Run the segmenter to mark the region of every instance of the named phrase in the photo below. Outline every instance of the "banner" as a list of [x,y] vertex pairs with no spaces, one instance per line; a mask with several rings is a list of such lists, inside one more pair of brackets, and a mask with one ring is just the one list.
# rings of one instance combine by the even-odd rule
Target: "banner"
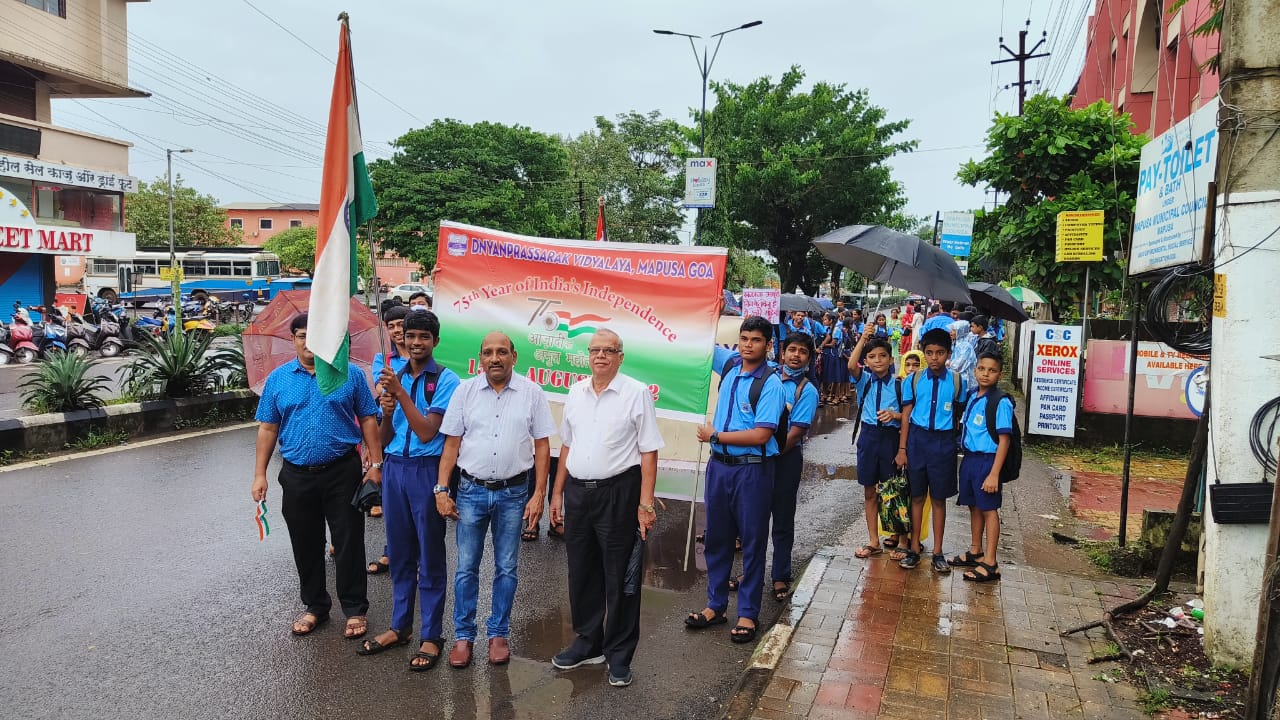
[[587,348],[595,329],[608,327],[624,341],[625,361],[621,371],[650,386],[660,418],[697,423],[705,422],[712,356],[727,257],[723,248],[618,243],[535,238],[442,221],[439,236],[434,308],[441,321],[443,339],[434,357],[464,378],[478,374],[478,352],[484,335],[499,330],[511,336],[517,353],[516,370],[543,388],[551,401],[561,402],[571,384],[590,375]]
[[767,288],[744,288],[742,292],[741,309],[743,317],[760,316],[775,324],[780,320],[780,290]]
[[[1177,351],[1162,343],[1154,342],[1138,342],[1137,379],[1135,386],[1134,413],[1138,416],[1195,420],[1202,413],[1207,379],[1206,362]],[[1084,411],[1109,414],[1122,414],[1126,412],[1128,396],[1129,341],[1089,339],[1083,399]]]
[[1065,437],[1074,437],[1077,402],[1080,378],[1080,353],[1082,328],[1078,326],[1042,325],[1035,328],[1034,351],[1029,382],[1027,433]]
[[712,158],[690,158],[686,161],[685,174],[685,194],[683,208],[715,208],[716,178],[716,160]]

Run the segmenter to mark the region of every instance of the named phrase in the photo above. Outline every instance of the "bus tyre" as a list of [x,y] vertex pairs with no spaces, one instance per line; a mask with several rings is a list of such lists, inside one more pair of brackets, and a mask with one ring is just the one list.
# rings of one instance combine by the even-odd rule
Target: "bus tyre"
[[104,288],[98,292],[98,297],[114,305],[118,300],[118,295],[115,289],[111,288]]

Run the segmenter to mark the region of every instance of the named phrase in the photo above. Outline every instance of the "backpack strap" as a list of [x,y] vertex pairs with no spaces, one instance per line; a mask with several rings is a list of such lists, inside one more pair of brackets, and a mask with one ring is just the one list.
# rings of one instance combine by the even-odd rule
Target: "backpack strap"
[[[953,409],[957,406],[961,404],[962,388],[961,377],[958,371],[951,371],[951,375],[953,384]],[[953,418],[955,413],[953,412]]]
[[[414,378],[410,386],[410,399],[416,403],[418,388],[420,383],[425,382],[426,388],[424,396],[424,401],[428,409],[434,397],[435,392],[442,369],[438,369],[435,373],[425,371]],[[402,457],[409,457],[409,452],[413,431],[406,423],[406,431],[402,453]],[[406,363],[397,374],[402,378],[409,372],[410,364]]]
[[717,391],[721,388],[728,372],[730,370],[734,367],[736,360],[740,365],[740,356],[736,358],[732,357],[726,361],[720,370],[720,378],[717,387]]
[[808,380],[807,376],[802,374],[797,381],[795,393],[792,402],[788,407],[789,409],[799,402],[803,388],[808,384]]
[[998,445],[999,441],[999,433],[997,425],[997,418],[998,406],[1001,401],[1008,399],[1012,406],[1014,402],[1013,398],[1004,393],[997,388],[992,388],[987,397],[987,405],[985,411],[986,427],[992,441]]

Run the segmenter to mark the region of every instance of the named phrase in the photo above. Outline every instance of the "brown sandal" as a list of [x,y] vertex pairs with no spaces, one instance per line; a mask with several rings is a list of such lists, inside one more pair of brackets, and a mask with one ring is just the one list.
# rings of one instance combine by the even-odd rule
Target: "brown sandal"
[[[328,621],[328,615],[321,616],[311,612],[303,612],[294,620],[291,631],[294,635],[301,636],[309,634],[321,625]],[[313,618],[311,621],[306,618]],[[298,629],[301,625],[301,630]]]
[[344,637],[347,639],[357,639],[363,637],[367,632],[368,627],[366,616],[352,616],[347,619],[344,631]]

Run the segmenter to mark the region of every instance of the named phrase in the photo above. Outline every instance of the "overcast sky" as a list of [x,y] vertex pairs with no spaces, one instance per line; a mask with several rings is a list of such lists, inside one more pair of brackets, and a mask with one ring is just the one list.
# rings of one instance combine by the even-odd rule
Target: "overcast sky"
[[129,4],[130,85],[154,93],[150,99],[54,101],[55,123],[132,141],[131,173],[144,181],[164,176],[164,148],[195,148],[174,163],[188,184],[225,202],[317,202],[323,134],[337,46],[339,10],[350,10],[366,153],[373,158],[389,156],[387,142],[436,118],[517,123],[548,133],[575,134],[593,127],[593,116],[655,110],[686,123],[700,96],[700,77],[686,39],[652,34],[654,27],[707,35],[757,19],[764,24],[726,37],[711,78],[745,83],[766,74],[775,78],[793,64],[803,67],[808,78],[868,89],[872,102],[887,109],[889,119],[912,119],[905,137],[919,141],[919,151],[893,160],[895,177],[905,185],[910,214],[979,207],[985,195],[954,180],[959,163],[982,154],[982,139],[994,112],[1016,110],[1016,90],[1001,88],[1016,78],[1016,63],[992,67],[1001,33],[1013,49],[1028,16],[1033,43],[1047,29],[1053,58],[1029,62],[1028,75],[1058,93],[1070,89],[1081,64],[1084,20],[1093,0],[932,0],[714,1],[709,2],[548,0],[544,2],[478,1],[222,0],[218,2],[160,0]]

